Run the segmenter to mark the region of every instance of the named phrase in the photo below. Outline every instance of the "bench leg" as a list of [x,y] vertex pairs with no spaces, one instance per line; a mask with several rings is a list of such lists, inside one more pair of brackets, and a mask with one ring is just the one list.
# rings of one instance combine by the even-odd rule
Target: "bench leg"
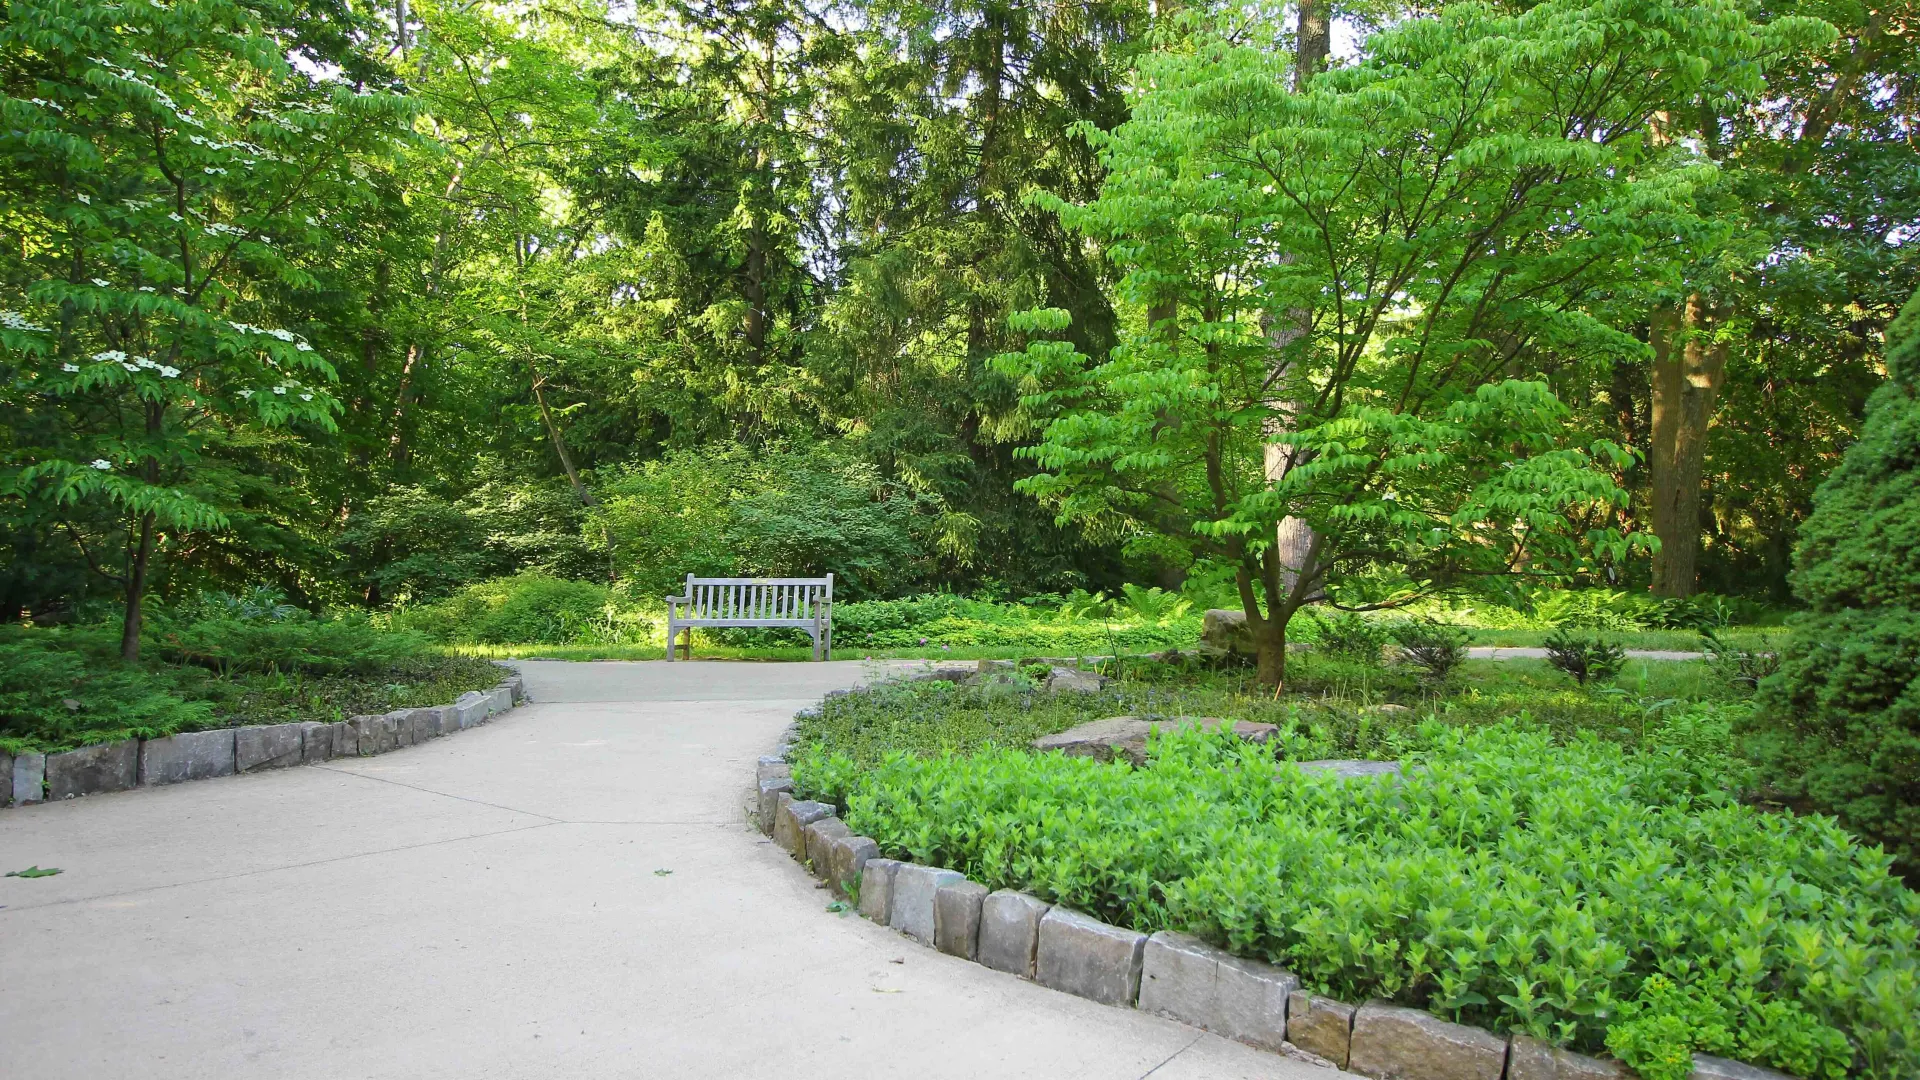
[[677,630],[670,618],[666,635],[666,662],[674,662],[675,638]]

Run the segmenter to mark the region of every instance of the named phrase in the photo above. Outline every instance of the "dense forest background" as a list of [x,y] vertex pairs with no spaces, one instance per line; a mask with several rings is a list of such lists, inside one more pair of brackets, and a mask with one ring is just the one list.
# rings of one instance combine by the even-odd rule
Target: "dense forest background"
[[[87,606],[269,585],[307,607],[417,605],[489,578],[533,569],[661,595],[685,572],[838,573],[852,599],[948,590],[998,597],[1183,582],[1193,555],[1108,514],[1066,521],[1023,489],[1043,428],[1006,357],[1032,345],[1022,311],[1054,310],[1075,355],[1100,358],[1165,315],[1122,284],[1128,239],[1063,220],[1099,196],[1113,159],[1100,149],[1138,105],[1148,58],[1184,55],[1222,40],[1271,52],[1292,89],[1365,60],[1367,34],[1434,13],[1380,2],[1196,10],[1167,4],[732,0],[530,3],[8,0],[0,20],[0,618],[60,621]],[[1610,466],[1629,499],[1608,525],[1663,544],[1606,567],[1607,584],[1682,596],[1699,589],[1784,599],[1795,531],[1882,379],[1881,332],[1919,283],[1920,172],[1913,157],[1920,68],[1911,9],[1846,0],[1735,4],[1758,26],[1823,20],[1833,32],[1797,34],[1745,92],[1659,109],[1645,131],[1673,170],[1711,168],[1694,201],[1712,236],[1673,260],[1665,294],[1590,288],[1560,302],[1646,346],[1595,355],[1535,346],[1512,361],[1558,394],[1569,441],[1610,440],[1635,452]]]

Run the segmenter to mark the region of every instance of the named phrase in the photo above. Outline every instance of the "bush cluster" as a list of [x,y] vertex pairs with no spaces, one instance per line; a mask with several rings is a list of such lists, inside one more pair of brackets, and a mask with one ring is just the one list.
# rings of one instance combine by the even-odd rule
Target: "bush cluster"
[[441,602],[396,610],[389,619],[393,627],[420,631],[439,641],[455,644],[643,644],[664,638],[655,632],[655,620],[618,592],[592,582],[557,578],[534,571],[469,585]]
[[1390,998],[1466,1022],[1524,1032],[1587,1051],[1609,1048],[1651,1080],[1678,1080],[1693,1049],[1734,1056],[1809,1077],[1911,1077],[1920,1066],[1920,898],[1888,874],[1889,861],[1825,820],[1763,813],[1727,799],[1718,766],[1683,747],[1632,752],[1587,737],[1565,743],[1509,725],[1468,732],[1431,724],[1400,783],[1347,782],[1274,765],[1263,750],[1193,733],[1154,740],[1146,769],[990,747],[970,756],[896,754],[859,771],[822,753],[800,755],[795,781],[804,788],[844,782],[848,824],[891,854],[960,870],[989,887],[1015,887],[1141,930],[1180,929],[1294,970],[1310,985],[1344,999]]

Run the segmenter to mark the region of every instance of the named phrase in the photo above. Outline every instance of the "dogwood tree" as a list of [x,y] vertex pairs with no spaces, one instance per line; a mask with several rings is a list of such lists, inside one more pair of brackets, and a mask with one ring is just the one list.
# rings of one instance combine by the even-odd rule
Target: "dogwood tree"
[[331,430],[339,405],[327,390],[336,372],[296,329],[276,322],[289,297],[314,287],[309,260],[338,242],[374,199],[366,169],[407,137],[408,101],[330,63],[328,45],[351,37],[352,23],[248,0],[16,0],[0,28],[0,182],[8,194],[3,217],[9,251],[0,260],[10,299],[0,303],[0,400],[15,413],[15,443],[0,449],[0,496],[28,512],[59,521],[94,570],[115,580],[125,593],[122,655],[138,657],[142,612],[157,549],[229,524],[246,484],[221,462],[223,449],[279,429]]

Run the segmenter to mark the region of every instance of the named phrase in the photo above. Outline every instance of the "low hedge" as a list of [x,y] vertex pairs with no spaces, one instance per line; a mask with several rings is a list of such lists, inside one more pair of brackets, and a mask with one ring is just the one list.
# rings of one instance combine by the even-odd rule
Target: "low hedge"
[[850,826],[892,854],[959,870],[987,886],[1017,888],[1140,930],[1180,929],[1296,971],[1309,985],[1349,1001],[1388,998],[1469,1023],[1530,1034],[1587,1051],[1609,1049],[1651,1080],[1684,1078],[1694,1049],[1786,1069],[1803,1077],[1912,1077],[1920,1073],[1920,897],[1889,875],[1885,853],[1863,848],[1828,819],[1764,813],[1725,796],[1724,760],[1678,748],[1631,751],[1587,737],[1557,744],[1549,733],[1507,725],[1468,731],[1429,723],[1404,781],[1352,783],[1274,763],[1264,750],[1192,732],[1155,740],[1148,768],[987,747],[970,756],[894,754],[865,770],[816,747],[797,756],[794,782],[806,794],[839,794]]

